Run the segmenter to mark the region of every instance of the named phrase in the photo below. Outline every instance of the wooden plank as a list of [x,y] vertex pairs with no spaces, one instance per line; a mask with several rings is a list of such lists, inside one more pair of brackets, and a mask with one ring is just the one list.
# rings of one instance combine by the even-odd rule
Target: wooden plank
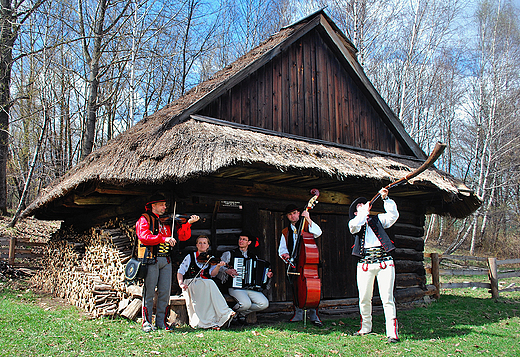
[[516,271],[516,272],[503,273],[499,273],[498,275],[498,279],[502,279],[514,277],[520,277],[520,271]]
[[335,128],[335,133],[334,142],[341,143],[343,134],[342,131],[341,119],[342,101],[342,94],[341,81],[340,77],[343,72],[342,67],[338,64],[335,71],[334,76],[334,110],[335,114],[333,120]]
[[314,110],[314,79],[315,72],[312,61],[312,51],[313,45],[308,36],[303,39],[303,77],[302,75],[303,83],[303,96],[304,122],[304,136],[315,138],[315,127],[316,129]]
[[277,132],[282,132],[282,68],[281,61],[282,55],[273,60],[273,71],[272,87],[273,85],[272,93],[272,97],[273,125],[271,129]]
[[477,270],[473,270],[461,269],[457,270],[453,269],[439,269],[439,274],[442,276],[469,276],[482,275],[486,275],[488,274],[488,270],[481,269]]
[[[22,247],[26,246],[31,247],[40,247],[47,246],[48,242],[32,242],[27,239],[16,238],[16,247]],[[9,238],[4,237],[0,238],[0,246],[9,246],[10,242],[10,238]]]
[[249,78],[241,84],[241,110],[240,123],[245,125],[249,125],[250,115],[251,104],[250,100],[251,90],[251,77],[247,77]]
[[450,260],[463,260],[482,261],[486,262],[488,258],[484,257],[465,256],[453,255],[442,255],[441,258],[441,260],[445,260],[443,259]]
[[319,105],[317,101],[318,98],[317,93],[317,72],[316,51],[316,47],[317,43],[316,40],[318,35],[314,34],[311,41],[310,46],[310,65],[311,69],[310,76],[310,80],[311,94],[310,92],[311,117],[312,122],[311,127],[311,135],[307,135],[313,138],[319,138],[319,118],[318,111]]
[[498,265],[515,264],[520,264],[520,259],[507,259],[505,260],[497,260],[496,264]]
[[266,69],[264,65],[263,67],[259,68],[257,72],[256,91],[256,109],[254,115],[254,120],[252,125],[259,127],[266,128],[265,117],[266,104],[265,101],[265,79],[266,75],[265,73]]
[[305,130],[308,124],[307,121],[305,109],[305,78],[304,63],[303,38],[297,44],[295,51],[296,77],[296,88],[295,99],[296,113],[292,113],[292,116],[295,121],[296,127],[296,131],[298,135],[305,136],[306,132]]
[[440,290],[441,286],[440,282],[439,261],[439,255],[436,253],[432,253],[431,257],[432,263],[432,267],[430,272],[432,275],[432,282],[436,289],[434,296],[437,300],[440,296]]
[[463,282],[461,283],[441,283],[441,289],[446,289],[467,288],[483,288],[490,289],[492,284],[488,283],[476,282]]
[[327,140],[334,142],[337,142],[336,137],[336,128],[335,95],[335,81],[336,73],[338,69],[338,65],[335,60],[335,58],[330,51],[327,51],[326,62],[327,60],[327,101],[328,109],[327,126],[329,131]]
[[260,126],[258,119],[258,110],[260,97],[259,90],[260,81],[259,74],[261,74],[257,71],[251,75],[249,85],[249,112],[248,125],[256,126]]
[[264,104],[263,105],[263,119],[264,127],[268,129],[273,129],[273,102],[272,104],[273,98],[273,66],[272,61],[265,66],[264,77],[263,96],[264,96],[263,100]]
[[289,99],[288,132],[292,134],[302,136],[299,131],[299,122],[300,118],[298,116],[298,82],[297,84],[298,76],[297,51],[301,46],[301,41],[299,40],[290,48],[289,53],[288,73],[289,77],[289,88],[288,97]]
[[316,63],[317,67],[316,74],[317,79],[318,117],[318,138],[322,140],[328,140],[328,106],[326,105],[328,96],[327,91],[327,67],[325,55],[325,51],[326,47],[323,41],[319,38],[319,43],[317,43],[316,52]]
[[[237,234],[242,232],[242,228],[223,228],[219,229],[216,229],[216,234],[218,235],[231,234]],[[192,236],[206,235],[210,236],[211,234],[211,230],[209,229],[192,229],[191,232],[192,232]]]
[[291,66],[290,65],[291,61],[290,56],[290,51],[286,51],[282,57],[282,64],[281,62],[282,69],[282,83],[280,96],[281,100],[281,112],[282,114],[281,131],[285,133],[290,133],[290,70]]

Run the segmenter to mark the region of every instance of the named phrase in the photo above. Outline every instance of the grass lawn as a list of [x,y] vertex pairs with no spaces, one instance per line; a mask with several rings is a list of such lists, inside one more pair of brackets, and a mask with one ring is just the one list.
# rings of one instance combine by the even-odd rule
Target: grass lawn
[[485,289],[468,289],[444,290],[440,299],[425,306],[407,310],[398,310],[401,342],[397,344],[387,344],[384,334],[383,314],[374,315],[374,335],[353,338],[353,333],[358,329],[359,317],[331,319],[324,320],[325,327],[320,329],[308,324],[306,330],[300,325],[277,322],[272,324],[233,328],[221,331],[205,330],[194,330],[188,327],[180,328],[173,333],[158,331],[148,334],[141,333],[140,324],[119,318],[91,320],[74,307],[44,303],[41,297],[24,288],[15,289],[6,283],[0,283],[0,356],[292,356],[509,356],[520,356],[520,292],[503,293],[498,301],[494,301]]

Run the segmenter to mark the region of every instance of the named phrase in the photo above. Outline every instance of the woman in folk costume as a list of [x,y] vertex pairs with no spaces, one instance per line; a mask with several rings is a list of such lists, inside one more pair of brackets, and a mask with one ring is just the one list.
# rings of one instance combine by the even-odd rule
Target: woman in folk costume
[[366,198],[362,197],[357,198],[351,205],[349,211],[349,229],[355,238],[352,254],[360,259],[357,266],[357,282],[359,294],[359,306],[361,317],[361,329],[354,335],[364,335],[372,332],[372,300],[374,280],[377,278],[380,296],[383,306],[386,322],[386,333],[389,343],[399,342],[396,309],[393,295],[395,276],[395,266],[390,252],[396,248],[384,229],[391,227],[397,220],[399,216],[396,203],[388,197],[388,189],[384,188],[379,191],[383,200],[385,213],[369,216],[370,204]]
[[209,264],[209,261],[203,262],[199,262],[197,258],[201,255],[205,255],[210,246],[209,238],[205,236],[199,236],[196,241],[197,251],[189,254],[185,257],[178,270],[177,277],[179,285],[182,289],[186,304],[190,326],[194,328],[206,328],[219,329],[225,325],[229,325],[236,313],[228,306],[226,301],[212,278],[216,276],[219,270],[225,263],[221,261],[216,265]]

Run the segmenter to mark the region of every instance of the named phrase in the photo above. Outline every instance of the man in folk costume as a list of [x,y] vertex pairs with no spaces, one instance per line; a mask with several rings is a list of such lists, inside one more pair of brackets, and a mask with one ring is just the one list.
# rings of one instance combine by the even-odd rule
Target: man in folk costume
[[[243,231],[238,238],[238,247],[231,251],[225,251],[220,259],[228,265],[220,267],[219,277],[223,282],[225,288],[227,288],[229,295],[233,297],[238,301],[233,309],[240,314],[239,318],[244,318],[250,313],[263,310],[269,306],[269,302],[266,296],[260,291],[247,288],[232,288],[233,278],[239,275],[234,264],[235,258],[241,258],[257,260],[259,259],[256,253],[254,252],[255,244],[251,247],[252,242],[258,243],[256,239],[249,232]],[[273,277],[273,272],[269,269],[267,276],[269,278]]]
[[397,220],[399,216],[396,203],[388,197],[388,189],[384,188],[379,191],[383,201],[385,213],[369,216],[370,204],[366,198],[362,197],[357,198],[351,205],[349,211],[349,229],[355,238],[352,254],[360,259],[357,266],[357,282],[359,294],[359,306],[361,317],[361,329],[354,335],[364,335],[372,332],[372,301],[374,280],[377,276],[378,284],[386,321],[386,333],[389,343],[398,342],[398,326],[396,316],[396,309],[393,295],[395,276],[395,267],[393,259],[390,253],[396,248],[384,229],[391,227]]
[[[173,329],[167,323],[172,276],[171,253],[173,247],[177,241],[172,234],[171,226],[162,223],[159,217],[166,213],[166,198],[160,194],[154,194],[145,205],[145,211],[136,223],[136,231],[139,241],[138,256],[147,267],[147,271],[143,287],[143,301],[142,314],[143,318],[142,329],[145,333],[159,328],[169,330]],[[199,220],[198,216],[192,215],[188,221],[177,229],[178,240],[185,241],[191,237],[191,224]],[[152,322],[153,303],[156,287],[158,295],[156,307],[156,313],[155,326]]]
[[[289,226],[283,229],[278,251],[280,257],[287,263],[290,259],[293,251],[294,245],[298,238],[299,233],[298,230],[300,218],[305,220],[303,230],[313,235],[315,239],[322,235],[322,230],[316,223],[311,220],[309,212],[305,210],[301,213],[296,205],[290,204],[285,209],[284,214],[289,221]],[[316,308],[308,311],[310,320],[315,326],[322,327],[323,325]],[[295,312],[289,322],[296,322],[303,321],[304,311],[293,303]]]

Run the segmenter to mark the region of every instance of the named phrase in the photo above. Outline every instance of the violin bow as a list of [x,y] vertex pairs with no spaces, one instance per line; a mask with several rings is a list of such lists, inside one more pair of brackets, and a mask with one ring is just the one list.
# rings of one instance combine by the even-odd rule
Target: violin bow
[[174,206],[172,219],[171,232],[171,238],[175,239],[174,238],[175,223],[176,209],[176,201],[174,201]]
[[196,275],[187,285],[189,287],[190,285],[195,279],[199,277],[201,273],[208,265],[211,259],[216,257],[214,257],[213,255],[208,258],[208,259],[204,264],[202,268],[200,269]]
[[[396,181],[391,183],[384,187],[388,190],[399,185],[404,183],[413,178],[417,176],[433,165],[434,163],[440,156],[444,151],[447,145],[438,141],[427,159],[421,166],[404,177]],[[369,204],[370,208],[376,200],[381,196],[379,192],[370,200]]]

